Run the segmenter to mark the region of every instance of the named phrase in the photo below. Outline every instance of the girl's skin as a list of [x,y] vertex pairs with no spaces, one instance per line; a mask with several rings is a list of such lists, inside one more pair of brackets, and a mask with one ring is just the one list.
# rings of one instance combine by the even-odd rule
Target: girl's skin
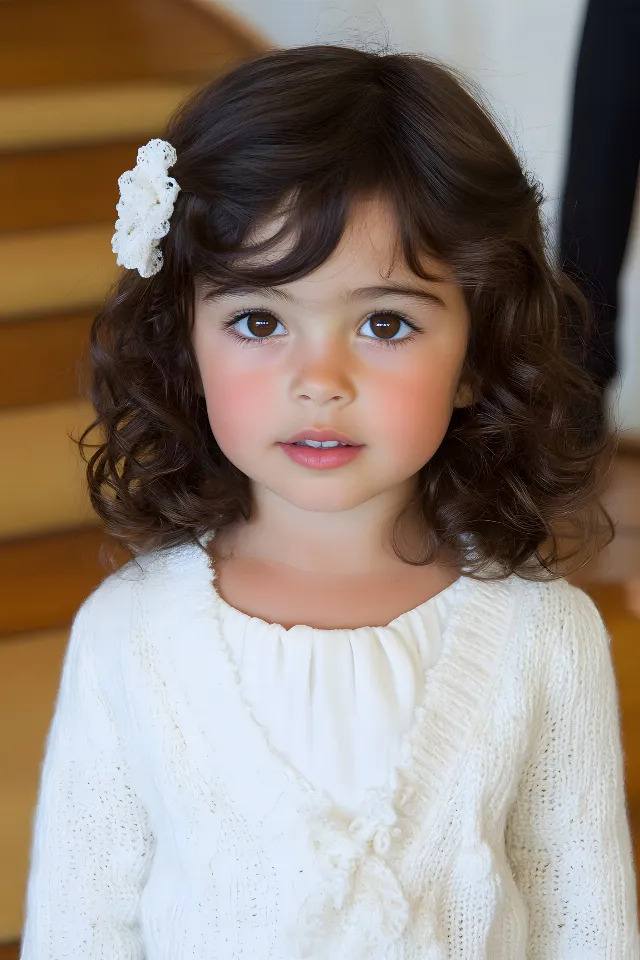
[[[310,581],[355,584],[360,577],[374,578],[409,578],[413,584],[438,570],[404,564],[394,553],[388,539],[395,516],[414,488],[418,471],[430,459],[443,441],[454,407],[471,403],[471,392],[459,381],[468,342],[469,314],[460,287],[446,278],[445,266],[427,260],[426,265],[444,278],[439,282],[420,281],[400,260],[388,276],[398,233],[392,209],[375,198],[360,205],[333,257],[307,277],[278,288],[296,299],[286,303],[272,294],[227,295],[217,303],[197,297],[193,341],[212,432],[225,455],[252,480],[254,509],[251,520],[216,537],[216,553],[247,558],[287,577],[295,570]],[[277,444],[307,426],[334,428],[366,446],[350,464],[332,470],[318,471],[295,464]],[[397,283],[432,292],[442,302],[418,301],[401,294],[363,298],[341,304],[341,294],[359,287]],[[253,340],[248,346],[235,341],[221,324],[245,307],[271,313],[275,320],[261,339],[258,326],[244,315],[230,331]],[[389,316],[395,348],[381,337],[371,312],[398,310],[424,332],[415,333],[400,320]],[[402,542],[411,546],[420,542],[408,529]],[[449,574],[441,583],[456,579]]]

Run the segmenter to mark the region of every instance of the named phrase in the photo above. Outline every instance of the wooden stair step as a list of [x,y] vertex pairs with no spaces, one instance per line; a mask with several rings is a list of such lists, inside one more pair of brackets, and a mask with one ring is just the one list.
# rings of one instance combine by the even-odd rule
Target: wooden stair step
[[5,185],[6,191],[0,210],[0,233],[27,230],[46,230],[55,228],[113,221],[118,217],[116,207],[119,197],[118,178],[123,172],[135,166],[138,148],[146,142],[137,137],[133,141],[82,146],[20,154],[0,154],[0,182]]
[[[7,411],[0,415],[0,449],[7,451],[6,462],[10,468],[0,472],[0,541],[24,536],[32,536],[96,523],[96,517],[90,502],[86,486],[86,465],[75,442],[96,417],[91,403],[78,399],[67,403]],[[101,442],[102,432],[94,428],[87,438],[89,445]],[[84,450],[88,460],[95,451],[90,446]]]
[[111,248],[111,240],[114,233],[114,222],[53,230],[0,235],[0,261],[3,267],[3,280],[0,286],[0,331],[2,320],[40,313],[91,308],[102,301],[109,287],[117,277],[116,257]]
[[113,550],[120,566],[130,558],[119,544],[94,525],[67,529],[55,533],[0,542],[0,575],[3,586],[3,602],[0,606],[0,641],[35,631],[68,628],[78,608],[84,600],[112,571],[100,561],[100,551]]
[[93,315],[90,311],[77,314],[65,314],[39,317],[28,321],[8,322],[0,325],[0,412],[48,404],[58,404],[81,397],[85,381],[80,380],[81,374],[88,365],[89,336]]
[[0,152],[14,152],[65,144],[88,143],[129,138],[148,139],[162,129],[167,119],[177,107],[198,85],[193,83],[151,81],[138,81],[121,84],[88,86],[79,88],[41,89],[6,92],[0,95]]
[[140,80],[179,80],[193,84],[201,77],[212,77],[228,60],[243,59],[254,53],[260,37],[257,31],[243,30],[239,21],[183,0],[66,0],[5,0],[0,5],[0,90],[17,90],[21,88],[111,83]]

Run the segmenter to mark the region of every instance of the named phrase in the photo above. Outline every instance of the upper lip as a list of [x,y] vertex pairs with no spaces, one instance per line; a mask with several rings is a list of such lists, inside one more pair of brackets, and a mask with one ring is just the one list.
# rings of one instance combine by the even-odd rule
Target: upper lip
[[335,430],[323,429],[305,428],[292,436],[284,443],[293,443],[301,440],[308,439],[319,441],[329,441],[334,440],[354,446],[360,445],[345,435]]

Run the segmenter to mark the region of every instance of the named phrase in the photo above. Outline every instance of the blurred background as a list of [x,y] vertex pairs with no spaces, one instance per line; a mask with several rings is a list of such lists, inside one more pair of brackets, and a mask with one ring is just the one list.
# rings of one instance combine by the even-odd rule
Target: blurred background
[[[395,50],[436,56],[459,68],[482,85],[525,166],[542,182],[547,198],[544,214],[550,235],[559,237],[571,142],[573,89],[587,7],[584,0],[347,0],[331,3],[315,0],[0,0],[0,227],[0,447],[5,465],[0,479],[0,958],[18,958],[33,817],[46,734],[50,724],[72,618],[83,600],[107,574],[98,555],[105,542],[85,493],[85,466],[68,434],[78,438],[94,414],[79,392],[92,315],[117,271],[110,243],[115,221],[119,174],[134,166],[138,147],[159,134],[169,113],[190,91],[242,59],[272,47],[317,43],[390,43]],[[628,202],[630,223],[618,280],[615,336],[620,369],[607,383],[604,399],[605,422],[620,429],[620,449],[605,503],[616,524],[616,541],[571,580],[591,594],[608,626],[620,693],[628,806],[640,875],[640,432],[640,233],[636,206]],[[596,98],[585,116],[594,115],[593,142],[608,139],[599,122],[606,112]],[[628,129],[640,124],[638,111],[628,117]]]

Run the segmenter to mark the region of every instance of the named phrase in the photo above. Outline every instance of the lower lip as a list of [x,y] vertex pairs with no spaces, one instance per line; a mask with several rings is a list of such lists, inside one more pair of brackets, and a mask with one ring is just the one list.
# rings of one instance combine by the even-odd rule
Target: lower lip
[[291,459],[304,466],[319,470],[331,469],[345,465],[355,458],[364,445],[327,448],[317,448],[306,446],[297,446],[291,443],[281,443],[280,445]]

